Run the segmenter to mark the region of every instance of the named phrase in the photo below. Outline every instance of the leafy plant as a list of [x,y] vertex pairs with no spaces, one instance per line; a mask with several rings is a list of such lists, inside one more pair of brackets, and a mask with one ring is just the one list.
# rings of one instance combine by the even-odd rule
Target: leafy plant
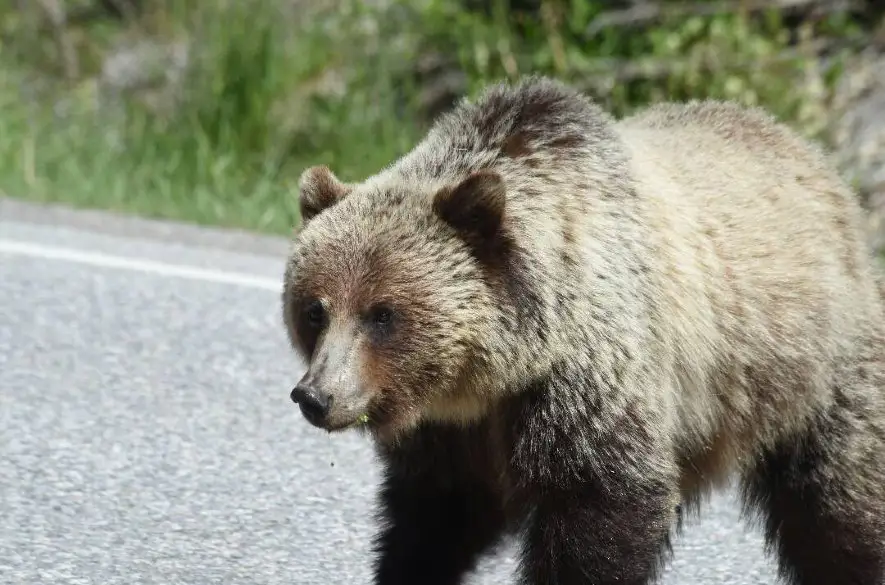
[[[630,13],[601,0],[515,0],[391,0],[383,5],[355,0],[293,1],[227,0],[211,3],[183,3],[172,0],[145,0],[137,21],[103,21],[68,27],[74,41],[57,44],[27,2],[0,8],[0,189],[6,195],[132,211],[143,214],[286,233],[298,219],[293,190],[297,176],[308,164],[328,164],[347,181],[364,178],[410,148],[433,120],[423,94],[433,77],[458,72],[464,80],[455,93],[471,95],[491,81],[536,73],[555,75],[584,89],[619,116],[655,100],[715,97],[762,105],[810,135],[819,135],[825,121],[827,89],[839,75],[839,56],[861,45],[869,35],[867,22],[843,10],[826,12],[805,21],[757,2],[658,2],[654,13]],[[102,61],[119,43],[135,39],[164,44],[183,42],[188,48],[189,66],[163,108],[133,92],[109,102],[100,80]],[[60,46],[76,48],[80,78],[62,78],[58,51]],[[420,55],[441,55],[438,73],[416,75]]]

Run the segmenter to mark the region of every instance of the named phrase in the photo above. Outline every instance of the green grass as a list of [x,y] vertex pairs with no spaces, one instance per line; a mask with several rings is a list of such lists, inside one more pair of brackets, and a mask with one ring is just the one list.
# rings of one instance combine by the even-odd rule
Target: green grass
[[[199,124],[177,131],[155,132],[146,121],[138,139],[124,139],[125,150],[115,146],[107,129],[94,123],[94,117],[85,115],[76,123],[46,121],[51,117],[43,111],[36,115],[15,104],[5,103],[0,118],[0,187],[4,195],[43,202],[61,202],[74,206],[127,212],[155,218],[165,218],[286,234],[298,220],[296,178],[301,169],[311,164],[329,164],[346,180],[358,179],[379,169],[407,147],[409,136],[383,123],[366,123],[360,118],[349,120],[346,110],[328,114],[341,120],[340,126],[325,129],[326,135],[305,136],[301,145],[293,145],[284,163],[275,160],[273,152],[253,156],[234,147],[218,148]],[[312,141],[323,141],[323,147],[310,151]],[[220,125],[221,132],[231,132],[231,126]]]
[[[384,17],[378,43],[356,26],[366,9],[356,0],[352,12],[335,14],[336,26],[332,29],[281,17],[271,1],[241,0],[185,5],[173,0],[154,0],[158,9],[148,20],[152,35],[177,39],[185,31],[199,40],[198,74],[189,78],[183,101],[170,119],[128,99],[121,111],[94,112],[95,88],[86,80],[73,89],[58,81],[38,99],[20,99],[25,78],[51,61],[50,42],[15,32],[22,22],[0,9],[0,32],[22,45],[13,54],[0,42],[0,193],[13,197],[284,234],[298,221],[296,180],[306,165],[327,164],[345,180],[357,180],[372,174],[409,149],[422,135],[429,121],[418,115],[407,70],[412,50],[430,45],[457,58],[473,93],[489,81],[531,73],[548,73],[579,84],[605,80],[610,73],[597,68],[604,59],[657,59],[657,63],[712,54],[731,64],[709,73],[691,60],[668,77],[617,82],[595,96],[619,115],[655,100],[715,96],[762,104],[815,132],[822,110],[794,89],[807,64],[801,56],[765,65],[766,59],[784,48],[787,37],[779,20],[770,16],[751,25],[742,16],[730,14],[665,21],[645,29],[612,30],[588,39],[581,31],[607,4],[594,0],[567,0],[567,13],[551,20],[508,20],[500,0],[488,15],[467,12],[449,1],[427,0],[423,5],[403,0],[397,17]],[[308,100],[303,92],[331,67],[351,71],[345,97]],[[104,25],[87,31],[91,43],[83,43],[85,78],[96,70],[99,55],[116,32]],[[824,32],[848,35],[858,28],[836,17],[818,27]],[[63,97],[68,111],[60,117],[52,109]]]
[[[418,136],[419,128],[396,113],[383,66],[374,68],[372,83],[342,99],[304,101],[298,88],[311,82],[321,67],[336,61],[325,33],[305,31],[293,36],[266,2],[254,5],[232,2],[225,8],[200,12],[197,31],[203,40],[199,73],[190,80],[185,101],[170,120],[134,102],[125,104],[123,112],[94,112],[95,88],[85,83],[77,90],[59,89],[70,109],[62,118],[53,114],[52,103],[25,103],[14,89],[18,82],[0,85],[0,192],[6,196],[133,213],[145,216],[243,228],[285,234],[298,221],[296,181],[303,167],[326,163],[348,181],[372,174],[407,149]],[[293,121],[295,108],[308,113]]]

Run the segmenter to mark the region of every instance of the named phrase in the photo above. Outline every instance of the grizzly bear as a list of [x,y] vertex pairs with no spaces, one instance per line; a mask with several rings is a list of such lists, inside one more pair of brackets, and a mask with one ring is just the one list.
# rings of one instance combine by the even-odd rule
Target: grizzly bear
[[373,438],[384,470],[373,582],[379,585],[454,585],[507,534],[523,542],[518,577],[526,585],[640,585],[658,576],[683,509],[694,510],[705,496],[736,478],[746,511],[758,517],[785,582],[798,585],[882,585],[885,572],[885,298],[864,234],[860,204],[820,150],[763,111],[716,100],[658,104],[618,121],[577,91],[559,81],[533,76],[516,83],[494,85],[442,116],[414,149],[364,182],[345,183],[324,165],[305,169],[300,181],[301,224],[294,235],[284,279],[283,317],[290,341],[308,367],[290,395],[310,423],[329,432],[357,428]]

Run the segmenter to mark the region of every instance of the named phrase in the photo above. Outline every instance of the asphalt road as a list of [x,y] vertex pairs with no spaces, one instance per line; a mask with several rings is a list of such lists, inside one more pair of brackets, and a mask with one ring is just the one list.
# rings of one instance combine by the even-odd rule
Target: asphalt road
[[[308,426],[287,396],[303,367],[289,354],[279,319],[278,294],[285,243],[101,215],[55,212],[0,200],[0,582],[11,584],[227,584],[370,585],[369,544],[373,529],[372,502],[379,473],[368,446],[358,436],[329,436]],[[743,526],[729,494],[713,499],[700,523],[689,527],[662,582],[668,585],[741,585],[775,583],[772,563],[764,556],[758,533]],[[469,584],[512,583],[514,546],[510,544],[485,560]]]

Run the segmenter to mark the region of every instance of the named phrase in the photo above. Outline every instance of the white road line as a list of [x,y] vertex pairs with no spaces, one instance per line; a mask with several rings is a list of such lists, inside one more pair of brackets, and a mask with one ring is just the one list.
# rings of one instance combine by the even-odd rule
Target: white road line
[[137,271],[158,275],[184,278],[203,281],[229,284],[278,292],[282,291],[282,281],[240,273],[204,269],[185,265],[177,265],[161,262],[72,249],[4,239],[0,238],[0,253],[28,256],[38,258],[59,260],[101,267]]

